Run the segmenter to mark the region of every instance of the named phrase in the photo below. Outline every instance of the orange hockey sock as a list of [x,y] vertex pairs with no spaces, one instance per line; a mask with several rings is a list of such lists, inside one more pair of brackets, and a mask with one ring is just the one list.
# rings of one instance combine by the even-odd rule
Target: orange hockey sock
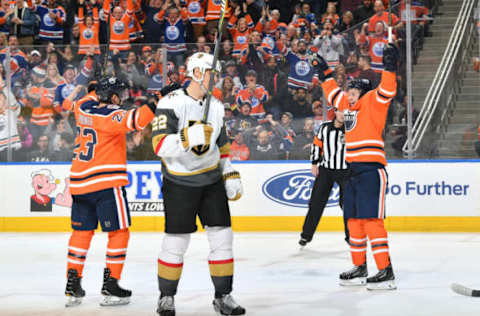
[[376,263],[378,269],[381,270],[386,268],[390,263],[389,252],[388,245],[387,232],[384,227],[384,219],[371,218],[373,219],[365,219],[365,230],[369,238],[372,250]]
[[359,266],[365,263],[366,261],[367,240],[367,236],[365,230],[364,223],[362,219],[356,219],[352,218],[348,220],[348,227],[350,234],[349,242],[350,246],[351,255],[354,266]]
[[73,269],[77,271],[79,276],[81,277],[83,272],[84,264],[91,240],[94,234],[94,230],[88,231],[73,230],[69,242],[68,246],[67,265],[67,272],[69,269]]
[[110,269],[112,277],[116,279],[120,279],[126,256],[127,248],[130,234],[128,229],[122,229],[108,233],[108,241],[106,255],[106,266]]

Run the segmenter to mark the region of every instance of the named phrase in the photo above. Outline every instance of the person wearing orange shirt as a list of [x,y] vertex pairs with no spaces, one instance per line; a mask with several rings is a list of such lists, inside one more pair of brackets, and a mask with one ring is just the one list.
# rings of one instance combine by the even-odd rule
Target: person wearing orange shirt
[[[246,3],[244,3],[243,9],[244,17],[239,17],[242,12],[240,6],[237,6],[234,13],[228,22],[227,27],[232,37],[234,42],[234,46],[232,56],[236,58],[240,58],[247,49],[248,45],[248,36],[253,30],[255,26],[249,14],[247,14]],[[261,43],[255,43],[259,45]]]
[[72,232],[68,245],[67,266],[67,282],[65,292],[68,307],[80,304],[85,292],[81,286],[82,273],[92,237],[99,221],[103,231],[108,232],[108,242],[106,252],[106,262],[101,293],[104,297],[100,305],[107,306],[129,304],[131,291],[122,288],[118,285],[125,261],[129,238],[130,214],[125,188],[129,182],[126,169],[126,133],[143,130],[154,117],[155,105],[151,104],[129,110],[121,109],[122,96],[127,86],[114,77],[100,79],[95,89],[77,102],[72,102],[83,87],[79,85],[64,103],[68,110],[74,112],[77,132],[70,175],[70,191],[73,199],[71,216]]
[[384,24],[380,21],[378,21],[375,26],[375,32],[372,34],[367,36],[365,33],[366,26],[362,29],[362,33],[360,33],[358,41],[360,45],[366,48],[371,59],[371,66],[374,71],[378,73],[381,73],[383,69],[383,63],[382,63],[384,47],[388,44],[388,40],[385,36],[385,28]]
[[249,159],[250,155],[250,151],[243,138],[243,133],[241,130],[237,130],[234,136],[234,140],[231,145],[230,148],[230,157],[232,161],[244,161]]
[[[390,43],[385,49],[383,55],[384,68],[381,81],[378,87],[372,91],[369,81],[364,79],[352,80],[348,85],[346,93],[341,90],[333,78],[332,72],[323,58],[318,55],[312,61],[318,71],[324,94],[328,102],[344,113],[346,154],[345,156],[351,171],[344,188],[344,210],[348,218],[349,240],[352,259],[354,265],[353,269],[340,274],[340,285],[347,286],[366,285],[367,289],[374,290],[391,290],[396,289],[395,278],[389,254],[389,245],[386,230],[384,226],[385,212],[385,197],[388,180],[388,175],[385,168],[387,164],[384,147],[383,133],[389,106],[396,93],[396,74],[399,58],[397,48]],[[369,240],[378,270],[378,274],[367,278],[368,274],[366,261],[367,241]]]
[[111,6],[111,0],[105,0],[103,4],[104,19],[108,23],[109,20],[109,28],[110,43],[109,48],[111,52],[117,50],[125,53],[131,48],[130,41],[129,25],[132,23],[134,10],[133,0],[127,0],[127,9],[125,12],[120,6],[114,7],[113,11],[110,18],[109,18]]
[[[374,4],[374,8],[375,14],[369,19],[368,26],[368,32],[371,33],[375,31],[375,26],[379,21],[383,22],[386,31],[389,24],[389,13],[385,11],[385,7],[384,3],[380,0],[376,0]],[[402,23],[400,19],[394,14],[393,13],[391,14],[392,26],[394,31],[399,28],[402,27]]]
[[[95,5],[93,8],[93,17],[91,16],[84,17],[84,0],[79,0],[78,16],[79,22],[78,21],[80,33],[79,40],[79,46],[78,55],[86,55],[93,45],[95,55],[100,55],[99,36],[99,30],[100,26],[98,9]],[[95,3],[97,0],[92,0],[91,2]]]

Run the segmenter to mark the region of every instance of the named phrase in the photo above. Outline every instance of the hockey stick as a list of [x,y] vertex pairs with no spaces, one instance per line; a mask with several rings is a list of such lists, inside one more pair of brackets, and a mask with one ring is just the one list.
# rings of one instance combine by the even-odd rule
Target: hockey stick
[[391,0],[389,0],[388,15],[388,41],[389,43],[393,43],[393,36],[392,19],[392,5]]
[[477,290],[469,288],[460,284],[454,283],[451,285],[451,289],[455,292],[461,295],[469,296],[474,297],[480,297],[480,290]]
[[210,79],[208,87],[207,95],[204,113],[202,122],[205,123],[207,122],[210,106],[211,99],[213,91],[214,82],[214,78],[216,74],[216,66],[218,59],[222,34],[222,28],[225,15],[227,7],[227,0],[222,0],[222,7],[218,27],[217,37],[214,49],[214,56],[212,64],[212,69],[210,75]]

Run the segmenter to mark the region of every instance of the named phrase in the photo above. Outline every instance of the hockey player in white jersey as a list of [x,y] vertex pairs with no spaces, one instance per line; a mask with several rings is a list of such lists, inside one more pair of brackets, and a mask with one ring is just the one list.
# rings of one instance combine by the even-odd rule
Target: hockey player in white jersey
[[239,173],[234,170],[229,159],[230,147],[223,122],[224,108],[220,101],[212,97],[206,122],[202,122],[205,109],[205,101],[213,64],[213,55],[195,52],[188,60],[187,73],[192,80],[187,88],[175,90],[164,97],[158,103],[155,117],[152,123],[152,143],[154,151],[162,160],[163,183],[162,188],[165,210],[165,234],[158,260],[158,278],[160,293],[157,311],[160,316],[175,315],[174,297],[182,271],[184,255],[187,249],[191,234],[197,230],[196,221],[197,214],[206,231],[210,247],[208,259],[211,277],[215,290],[213,305],[218,315],[245,315],[245,309],[237,304],[231,296],[233,277],[233,256],[232,245],[233,237],[228,200],[237,200],[242,194],[242,187]]

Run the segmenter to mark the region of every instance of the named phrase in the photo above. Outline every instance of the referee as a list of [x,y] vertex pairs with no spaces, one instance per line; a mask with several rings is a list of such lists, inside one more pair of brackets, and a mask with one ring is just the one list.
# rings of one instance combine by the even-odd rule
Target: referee
[[[303,227],[299,243],[302,247],[312,240],[314,233],[323,213],[329,197],[332,188],[335,182],[340,186],[340,206],[343,210],[343,183],[346,179],[348,175],[348,166],[345,160],[345,144],[344,137],[345,133],[344,124],[344,117],[343,112],[335,110],[335,119],[332,121],[327,121],[321,124],[311,147],[311,153],[312,173],[315,177],[315,181],[313,187],[309,203],[309,207]],[[345,233],[345,239],[348,243],[349,234],[348,229],[346,224],[348,219],[344,215]]]

